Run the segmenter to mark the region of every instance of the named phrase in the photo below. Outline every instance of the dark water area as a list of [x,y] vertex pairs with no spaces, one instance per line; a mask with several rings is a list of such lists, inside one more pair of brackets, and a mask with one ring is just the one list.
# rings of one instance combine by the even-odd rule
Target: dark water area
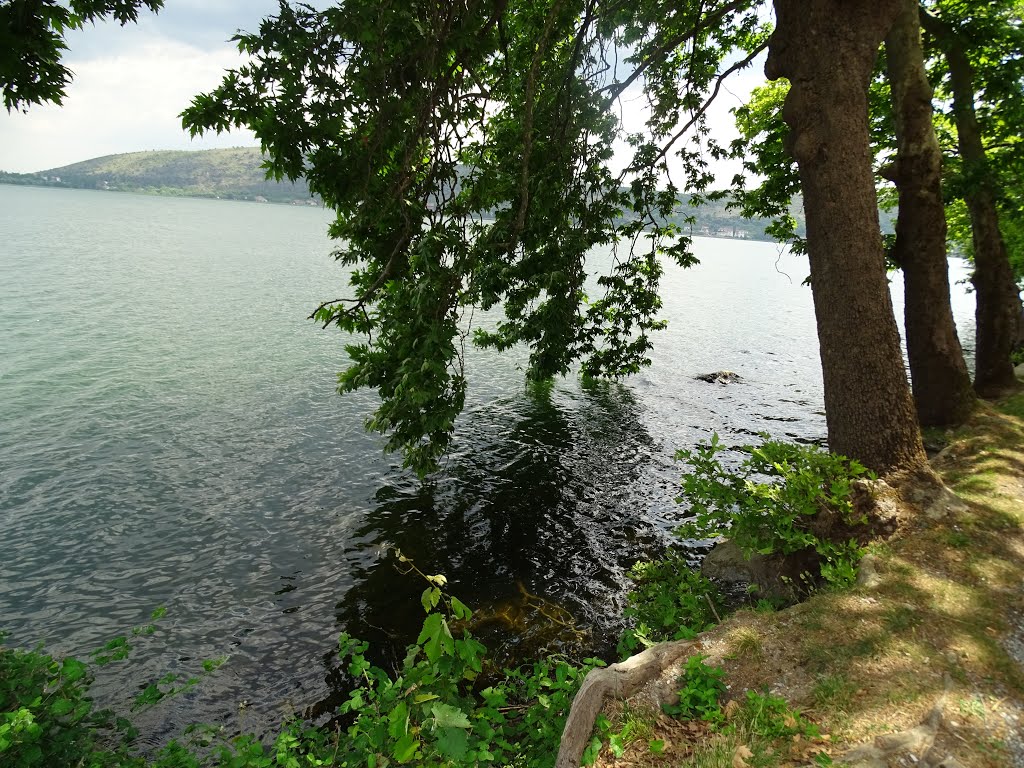
[[[381,451],[382,440],[361,427],[377,400],[371,391],[340,397],[333,391],[346,339],[305,320],[312,308],[344,286],[345,274],[331,259],[324,210],[0,186],[0,626],[17,646],[44,642],[54,652],[83,654],[167,606],[157,634],[139,640],[131,661],[101,670],[97,686],[104,701],[122,705],[145,683],[169,671],[194,672],[202,659],[227,656],[225,666],[195,689],[144,714],[141,725],[150,744],[196,720],[258,731],[327,700],[343,679],[333,652],[340,631],[373,641],[384,663],[415,637],[422,619],[421,582],[397,571],[390,551],[397,547],[426,572],[446,574],[452,592],[481,613],[535,622],[539,603],[580,630],[562,649],[574,653],[607,652],[616,640],[629,565],[663,550],[681,516],[675,451],[719,433],[728,445],[744,444],[764,430],[777,437],[823,443],[825,431],[813,314],[804,261],[765,243],[696,239],[699,268],[666,270],[664,314],[671,325],[657,339],[653,366],[628,382],[584,385],[575,377],[528,388],[522,374],[524,352],[470,351],[467,405],[443,470],[422,484]],[[498,621],[480,630],[502,658],[529,657],[538,647],[537,635],[508,633]],[[698,381],[695,375],[724,369],[738,372],[744,380],[727,386]],[[973,311],[971,297],[955,291],[962,336]],[[611,256],[594,253],[595,270]]]

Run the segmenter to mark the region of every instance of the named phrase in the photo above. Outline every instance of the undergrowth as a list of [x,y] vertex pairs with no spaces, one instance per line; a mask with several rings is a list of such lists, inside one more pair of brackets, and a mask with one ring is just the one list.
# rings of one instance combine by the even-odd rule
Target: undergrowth
[[[426,617],[400,668],[390,673],[367,661],[367,644],[342,633],[338,652],[354,684],[339,712],[341,727],[333,732],[299,720],[284,723],[275,735],[227,737],[216,727],[196,726],[155,754],[142,755],[134,748],[136,732],[130,720],[96,708],[90,693],[94,666],[125,661],[132,647],[129,637],[117,638],[92,654],[89,662],[51,656],[42,649],[20,650],[0,645],[0,763],[7,768],[44,768],[61,764],[103,768],[197,768],[201,766],[244,768],[323,766],[370,768],[405,765],[433,768],[486,765],[546,768],[552,764],[573,697],[589,670],[604,663],[592,658],[577,664],[556,656],[537,660],[484,687],[480,681],[487,649],[464,628],[473,611],[445,590],[446,578],[421,572],[409,559],[396,551],[398,566],[426,582],[421,601]],[[736,472],[725,472],[716,455],[724,449],[716,436],[708,443],[678,454],[693,467],[683,482],[683,496],[695,518],[680,530],[690,538],[728,537],[747,552],[788,554],[812,547],[821,557],[821,577],[835,585],[850,584],[861,551],[854,541],[825,541],[815,536],[813,522],[822,514],[838,515],[846,524],[856,525],[849,496],[852,480],[868,473],[860,465],[812,448],[769,441],[740,449],[746,456]],[[656,642],[691,637],[720,622],[724,601],[716,585],[688,566],[681,554],[670,552],[663,559],[637,564],[629,574],[634,586],[624,613],[631,625],[618,644],[625,656]],[[742,727],[721,708],[722,673],[696,655],[688,661],[679,680],[678,703],[668,711],[678,718],[700,720],[719,730],[743,728],[769,742],[797,734],[812,740],[814,728],[770,696],[748,695]],[[620,754],[627,743],[648,738],[652,726],[636,715],[615,728],[603,717],[585,758],[592,763],[604,747]],[[191,677],[168,675],[142,689],[135,708],[146,708],[190,688],[224,661],[209,660]],[[133,630],[132,636],[154,633],[155,623]],[[665,744],[652,738],[648,749],[658,752]]]
[[689,464],[692,470],[684,476],[680,501],[688,503],[691,519],[676,531],[681,537],[692,539],[726,538],[734,542],[748,558],[754,554],[788,556],[812,550],[817,554],[819,573],[806,574],[811,585],[820,578],[834,587],[852,586],[863,550],[853,536],[837,539],[835,531],[853,531],[867,522],[855,512],[852,502],[852,482],[860,477],[874,478],[873,474],[858,462],[815,447],[766,439],[759,445],[740,446],[744,458],[734,472],[724,468],[717,455],[726,449],[715,433],[709,442],[698,444],[694,449],[677,451],[677,458]]
[[679,552],[670,551],[663,559],[635,563],[628,576],[635,586],[628,595],[624,616],[632,625],[623,632],[617,648],[620,657],[624,658],[657,642],[691,638],[715,625],[724,611],[724,599],[715,584],[689,565]]

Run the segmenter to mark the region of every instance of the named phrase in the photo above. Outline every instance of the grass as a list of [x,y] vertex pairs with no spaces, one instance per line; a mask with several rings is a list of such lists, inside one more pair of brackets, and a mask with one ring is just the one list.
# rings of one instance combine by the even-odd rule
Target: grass
[[[707,661],[724,667],[733,716],[717,731],[683,735],[659,716],[651,738],[665,738],[670,747],[661,755],[631,755],[629,765],[680,768],[731,768],[741,746],[751,753],[741,763],[751,767],[816,765],[811,748],[837,756],[880,735],[915,727],[937,702],[944,701],[944,727],[938,731],[934,747],[967,768],[1002,768],[1009,764],[1007,717],[1024,716],[1024,671],[1007,652],[1006,638],[1019,629],[1024,609],[1024,399],[1023,392],[994,405],[982,404],[966,426],[930,436],[935,443],[941,438],[945,447],[934,461],[935,469],[968,505],[968,511],[940,521],[918,519],[896,538],[870,546],[881,581],[877,588],[820,594],[797,606],[779,611],[742,610],[702,638]],[[770,690],[784,701],[789,714],[806,711],[823,736],[795,741],[763,726],[745,697],[748,691]],[[622,765],[604,754],[598,766]]]

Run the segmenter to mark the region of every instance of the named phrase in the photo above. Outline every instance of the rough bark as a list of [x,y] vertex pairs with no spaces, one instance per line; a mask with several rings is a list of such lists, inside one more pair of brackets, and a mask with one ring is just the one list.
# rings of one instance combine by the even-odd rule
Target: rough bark
[[893,257],[904,272],[906,343],[911,374],[913,395],[920,423],[928,427],[963,423],[972,411],[975,397],[952,314],[947,264],[945,207],[942,196],[941,150],[933,128],[932,90],[925,71],[917,0],[903,0],[895,22],[885,39],[887,72],[891,89],[898,154],[887,175],[896,183],[900,197]]
[[976,295],[976,350],[975,389],[983,396],[996,396],[1017,384],[1010,356],[1016,337],[1020,302],[1007,251],[1000,229],[994,189],[975,109],[975,94],[972,68],[962,42],[955,36],[945,37],[945,50],[953,94],[953,112],[958,134],[958,146],[967,182],[966,201],[971,221],[975,268],[972,280]]
[[869,144],[867,89],[880,44],[895,19],[902,0],[775,0],[777,24],[771,39],[765,74],[771,79],[787,77],[791,84],[782,115],[790,128],[787,147],[798,163],[804,199],[811,281],[819,341],[830,449],[857,459],[881,473],[922,464],[925,459],[886,278]]
[[645,685],[658,677],[668,668],[690,654],[695,646],[692,640],[661,643],[631,657],[625,661],[589,671],[574,699],[562,735],[555,768],[579,768],[583,753],[590,741],[596,719],[606,701],[613,698],[625,699],[639,692]]

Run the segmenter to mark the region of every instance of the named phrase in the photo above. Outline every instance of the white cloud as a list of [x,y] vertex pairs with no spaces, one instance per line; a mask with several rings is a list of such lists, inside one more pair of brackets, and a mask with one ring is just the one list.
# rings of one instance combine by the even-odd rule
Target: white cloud
[[44,170],[107,154],[154,149],[192,149],[256,144],[252,133],[245,131],[192,141],[182,129],[178,115],[196,93],[216,87],[225,69],[243,62],[236,50],[227,45],[208,52],[184,43],[155,36],[134,36],[130,44],[116,53],[83,60],[67,59],[75,75],[63,107],[48,105],[31,107],[28,113],[0,114],[0,169],[17,172]]
[[[196,8],[179,5],[177,18],[165,13],[123,28],[109,23],[86,28],[69,41],[71,48],[67,61],[75,75],[63,107],[48,105],[30,107],[28,114],[0,112],[0,170],[30,173],[109,154],[158,149],[196,149],[231,146],[251,146],[258,143],[248,130],[191,140],[181,128],[179,114],[196,94],[217,86],[225,70],[243,63],[234,45],[221,41],[204,50],[191,41],[197,35],[183,35],[190,27],[225,29],[235,2],[223,0],[202,16],[194,10],[202,5],[198,0],[182,0]],[[730,78],[707,115],[712,133],[723,144],[736,136],[730,109],[744,102],[752,88],[764,82],[762,58]],[[623,115],[627,131],[641,130],[647,114],[637,83],[623,95]],[[727,185],[739,168],[737,162],[719,162],[714,165],[719,185]],[[246,9],[254,19],[270,11],[262,0]],[[629,159],[624,142],[613,163],[618,171]],[[679,184],[684,180],[678,162],[672,162],[673,177]],[[215,20],[207,16],[219,10],[220,14]]]

